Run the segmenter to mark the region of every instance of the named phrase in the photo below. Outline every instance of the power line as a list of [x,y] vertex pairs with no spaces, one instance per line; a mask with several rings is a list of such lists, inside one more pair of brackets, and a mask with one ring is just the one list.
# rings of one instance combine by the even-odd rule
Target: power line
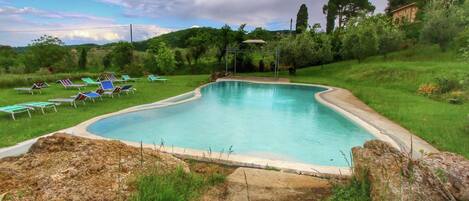
[[72,28],[54,29],[45,29],[27,30],[0,30],[0,32],[18,33],[23,32],[48,32],[55,31],[53,32],[62,31],[66,31],[85,30],[97,30],[102,29],[121,28],[126,28],[129,26],[123,25],[117,25],[115,26],[97,27],[88,27]]

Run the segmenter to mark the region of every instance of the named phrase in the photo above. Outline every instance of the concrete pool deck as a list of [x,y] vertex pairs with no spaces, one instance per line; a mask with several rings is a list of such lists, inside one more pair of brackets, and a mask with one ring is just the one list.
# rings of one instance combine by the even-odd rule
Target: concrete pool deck
[[[348,118],[362,127],[379,139],[387,142],[403,151],[410,150],[411,135],[412,136],[414,155],[419,156],[421,149],[426,153],[439,151],[421,139],[413,135],[405,129],[375,112],[359,100],[346,90],[327,86],[308,84],[289,83],[289,79],[275,80],[267,78],[244,78],[235,77],[231,78],[224,78],[216,81],[246,81],[255,83],[272,84],[282,84],[312,86],[323,87],[329,89],[314,96],[319,102],[327,106]],[[321,166],[317,165],[298,163],[232,154],[190,149],[170,146],[162,146],[143,144],[143,147],[157,150],[175,155],[182,158],[186,158],[210,162],[215,162],[235,166],[259,168],[275,168],[285,172],[325,177],[349,176],[353,172],[347,167]],[[150,104],[136,106],[113,113],[93,118],[78,125],[58,132],[65,133],[86,138],[112,140],[101,137],[88,132],[87,127],[97,121],[116,115],[143,110],[160,108],[183,103],[197,99],[201,97],[200,89],[207,85],[203,85],[191,92],[187,93]],[[29,140],[12,147],[4,148],[0,149],[0,158],[17,155],[26,152],[29,148],[38,138]],[[141,143],[122,141],[126,144],[139,147]]]

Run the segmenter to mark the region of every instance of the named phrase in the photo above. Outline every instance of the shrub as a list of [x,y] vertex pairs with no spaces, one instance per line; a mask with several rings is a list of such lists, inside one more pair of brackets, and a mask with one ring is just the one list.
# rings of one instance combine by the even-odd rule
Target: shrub
[[438,92],[439,90],[439,89],[438,85],[430,83],[428,84],[424,84],[419,87],[418,92],[419,94],[427,96],[430,96]]
[[436,78],[436,80],[439,90],[438,92],[441,94],[447,93],[452,91],[461,89],[462,87],[460,82],[456,80],[443,77],[441,78]]
[[26,72],[25,66],[21,65],[22,66],[17,66],[9,67],[8,71],[13,74],[22,74]]
[[452,91],[450,94],[450,96],[448,100],[449,103],[454,104],[461,104],[465,101],[463,101],[464,97],[464,93],[461,91]]
[[124,66],[123,72],[132,76],[142,76],[144,71],[144,68],[142,64],[132,63],[133,64],[128,64]]

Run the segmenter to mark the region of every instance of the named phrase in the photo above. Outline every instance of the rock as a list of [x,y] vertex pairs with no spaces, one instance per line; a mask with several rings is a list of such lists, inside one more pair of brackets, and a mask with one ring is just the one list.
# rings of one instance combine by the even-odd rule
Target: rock
[[445,152],[439,153],[434,153],[427,155],[422,159],[422,163],[426,166],[442,181],[445,186],[452,194],[457,200],[464,201],[469,201],[469,160],[467,160],[462,156],[453,153]]
[[385,142],[374,140],[365,143],[363,148],[359,147],[352,148],[354,167],[354,174],[356,178],[362,181],[367,180],[371,186],[371,196],[372,200],[392,200],[401,201],[399,200],[411,201],[430,200],[439,201],[456,200],[452,193],[446,187],[443,183],[423,161],[417,160],[412,160],[408,155],[401,152]]
[[[39,139],[30,149],[28,153],[18,157],[0,159],[0,194],[8,193],[12,200],[33,200],[37,201],[48,200],[110,200],[124,200],[129,197],[131,190],[126,185],[130,178],[142,170],[140,159],[140,148],[131,147],[116,141],[96,140],[86,139],[64,134],[56,134],[49,137]],[[144,168],[152,168],[154,164],[158,164],[158,168],[162,170],[171,170],[179,166],[188,168],[184,162],[170,155],[156,152],[148,149],[144,149]]]

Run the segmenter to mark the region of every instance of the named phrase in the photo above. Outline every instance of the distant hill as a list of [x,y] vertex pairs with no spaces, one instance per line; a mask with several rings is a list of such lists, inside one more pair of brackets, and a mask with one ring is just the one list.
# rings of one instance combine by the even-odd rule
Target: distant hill
[[[165,34],[141,41],[137,41],[133,43],[136,50],[141,51],[145,51],[148,47],[148,42],[153,39],[158,39],[166,43],[169,47],[174,48],[186,48],[187,46],[186,41],[191,37],[204,32],[211,38],[217,37],[217,33],[219,29],[207,27],[201,27],[199,28],[190,28],[176,31]],[[95,48],[99,47],[104,48],[109,48],[115,45],[117,43],[113,42],[114,43],[108,43],[103,45],[93,44],[92,43],[86,44],[72,45],[68,45],[68,47],[75,48]],[[266,31],[269,36],[267,40],[272,40],[277,38],[277,36],[285,34],[289,34],[291,32],[288,30],[277,30],[275,31]],[[14,47],[15,51],[20,52],[24,52],[27,48],[27,46],[22,47]],[[248,38],[253,38],[249,35],[248,33]]]

